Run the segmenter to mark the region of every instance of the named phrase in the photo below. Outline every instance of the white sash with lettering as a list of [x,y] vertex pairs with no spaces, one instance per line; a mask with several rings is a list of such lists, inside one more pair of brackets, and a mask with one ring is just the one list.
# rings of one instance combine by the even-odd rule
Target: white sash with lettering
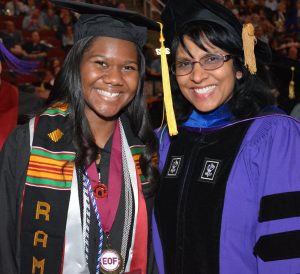
[[63,274],[89,274],[88,266],[85,259],[82,234],[81,217],[79,204],[78,189],[78,183],[77,179],[76,168],[74,167],[72,184],[71,189],[70,201],[68,211],[65,239],[65,250],[63,268]]

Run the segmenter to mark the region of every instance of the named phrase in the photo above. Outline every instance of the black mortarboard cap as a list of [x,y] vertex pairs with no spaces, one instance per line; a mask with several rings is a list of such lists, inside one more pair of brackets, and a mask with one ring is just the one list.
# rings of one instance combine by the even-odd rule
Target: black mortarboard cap
[[122,39],[133,42],[142,48],[145,44],[147,40],[147,29],[160,31],[160,27],[158,23],[138,13],[128,10],[123,10],[115,8],[92,4],[87,3],[62,0],[52,0],[50,1],[59,7],[71,10],[81,15],[74,26],[74,38],[75,42],[87,36],[104,36]]
[[[166,45],[170,46],[172,41],[178,34],[183,26],[187,23],[197,21],[207,21],[216,23],[226,28],[231,33],[238,36],[241,41],[241,50],[243,50],[242,36],[243,26],[235,15],[228,9],[214,0],[191,0],[187,1],[179,0],[169,0],[166,5],[162,13],[162,21],[164,25],[164,33],[166,40]],[[261,61],[267,63],[271,61],[271,52],[269,46],[265,43],[259,40],[258,39],[255,48],[255,56]]]

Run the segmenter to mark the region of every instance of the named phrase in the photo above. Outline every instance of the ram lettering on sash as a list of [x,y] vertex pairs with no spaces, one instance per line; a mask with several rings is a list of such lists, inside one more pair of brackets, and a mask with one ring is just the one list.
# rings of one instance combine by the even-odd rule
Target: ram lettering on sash
[[[43,217],[45,221],[49,222],[50,220],[50,215],[51,207],[49,203],[41,201],[38,201],[36,206],[36,210],[35,219],[38,220]],[[42,245],[43,249],[47,247],[48,234],[43,231],[39,230],[37,230],[34,235],[33,247],[37,247],[38,245]],[[45,263],[45,259],[40,260],[36,259],[33,255],[32,270],[32,274],[38,273],[38,268],[40,274],[43,274],[44,272]]]
[[32,274],[36,273],[36,269],[40,269],[40,274],[44,274],[45,259],[43,259],[39,261],[34,257],[33,256],[32,272]]

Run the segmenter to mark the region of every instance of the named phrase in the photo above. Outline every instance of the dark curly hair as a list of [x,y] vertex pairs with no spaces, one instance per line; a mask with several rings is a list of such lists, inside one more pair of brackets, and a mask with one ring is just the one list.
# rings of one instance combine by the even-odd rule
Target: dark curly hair
[[[97,37],[85,37],[75,43],[68,53],[60,70],[55,80],[54,84],[47,102],[48,106],[60,101],[67,102],[69,105],[70,117],[72,128],[69,129],[73,132],[73,141],[76,151],[76,162],[80,165],[88,165],[95,160],[99,149],[96,144],[84,112],[85,104],[82,94],[82,88],[80,70],[80,66],[84,54],[92,45]],[[140,165],[144,176],[149,183],[147,190],[143,189],[145,195],[149,196],[154,193],[159,177],[156,160],[158,146],[155,135],[152,129],[143,91],[143,86],[145,71],[145,59],[141,50],[136,46],[138,54],[140,78],[136,95],[132,101],[123,112],[128,116],[131,128],[134,134],[145,144],[145,148],[140,158]]]
[[[265,66],[257,60],[258,71],[256,75],[252,75],[244,65],[244,58],[241,39],[220,25],[212,22],[203,21],[199,22],[195,22],[187,23],[181,30],[177,37],[174,38],[172,43],[171,58],[171,62],[175,62],[177,48],[180,44],[189,53],[184,41],[184,36],[188,36],[198,47],[207,52],[205,45],[205,41],[207,38],[209,42],[233,56],[233,63],[235,71],[241,71],[243,76],[241,79],[236,81],[232,97],[229,102],[230,107],[233,114],[237,119],[247,118],[252,117],[262,112],[265,107],[275,104],[275,99],[270,89],[263,79],[266,79],[267,70]],[[174,107],[176,111],[176,118],[179,123],[184,122],[188,117],[192,111],[193,107],[182,95],[174,75],[171,75],[171,79],[172,91],[174,99]]]

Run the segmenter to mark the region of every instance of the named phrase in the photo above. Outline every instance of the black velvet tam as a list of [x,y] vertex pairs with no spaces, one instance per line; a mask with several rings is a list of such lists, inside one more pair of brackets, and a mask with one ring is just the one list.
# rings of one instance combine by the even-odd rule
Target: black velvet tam
[[81,14],[74,27],[74,38],[75,42],[87,36],[103,36],[116,38],[133,42],[141,48],[144,46],[147,41],[147,29],[152,30],[159,30],[159,24],[156,22],[138,13],[131,11],[97,5],[80,2],[69,1],[65,0],[50,0],[58,7],[68,9]]
[[[169,0],[166,5],[162,13],[162,21],[164,25],[164,33],[166,40],[166,45],[170,47],[172,40],[178,35],[185,24],[192,22],[200,21],[213,22],[222,26],[228,30],[232,34],[238,36],[242,42],[242,25],[238,19],[229,9],[213,0],[191,0],[187,1],[179,0]],[[271,60],[271,52],[268,45],[261,41],[259,39],[255,47],[255,54],[261,61],[270,62]]]

